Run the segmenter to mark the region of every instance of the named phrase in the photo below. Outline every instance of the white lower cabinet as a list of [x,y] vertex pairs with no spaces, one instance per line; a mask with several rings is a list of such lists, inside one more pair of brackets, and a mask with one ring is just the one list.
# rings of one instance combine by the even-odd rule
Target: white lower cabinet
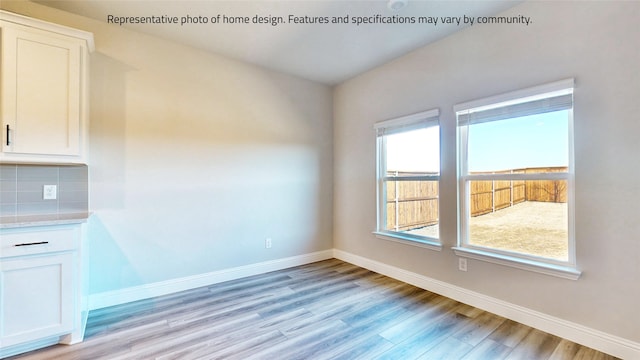
[[0,230],[0,358],[56,343],[71,343],[80,341],[83,333],[83,312],[80,285],[80,249],[81,225],[53,226]]
[[74,256],[73,252],[53,255],[2,261],[0,265],[0,273],[2,288],[2,295],[0,301],[2,309],[2,336],[0,342],[5,347],[71,332],[73,328],[74,288],[72,271]]

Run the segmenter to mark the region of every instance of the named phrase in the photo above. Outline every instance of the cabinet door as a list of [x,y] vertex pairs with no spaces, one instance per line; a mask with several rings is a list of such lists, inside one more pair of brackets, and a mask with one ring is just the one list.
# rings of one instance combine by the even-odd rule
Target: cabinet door
[[74,303],[72,266],[74,253],[68,252],[53,255],[4,259],[0,260],[0,347],[6,347],[30,341],[69,333],[73,328],[73,311]]
[[81,77],[82,45],[76,40],[69,37],[27,27],[14,25],[2,27],[2,91],[3,153],[43,155],[80,155],[81,142]]

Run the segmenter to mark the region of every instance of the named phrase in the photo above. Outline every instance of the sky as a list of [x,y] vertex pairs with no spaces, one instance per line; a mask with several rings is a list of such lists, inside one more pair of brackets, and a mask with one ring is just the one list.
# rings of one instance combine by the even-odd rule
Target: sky
[[[567,110],[471,125],[469,129],[468,158],[470,172],[496,171],[519,168],[568,166],[568,131]],[[414,171],[436,173],[440,170],[439,142],[439,126],[427,128],[387,136],[387,170]]]
[[440,146],[439,135],[439,125],[427,128],[412,131],[389,135],[387,137],[387,171],[416,171],[434,173],[439,173],[440,169],[440,163],[439,150]]
[[504,120],[471,125],[469,129],[468,159],[469,172],[494,171],[518,168],[543,167],[568,166],[568,131],[567,110]]

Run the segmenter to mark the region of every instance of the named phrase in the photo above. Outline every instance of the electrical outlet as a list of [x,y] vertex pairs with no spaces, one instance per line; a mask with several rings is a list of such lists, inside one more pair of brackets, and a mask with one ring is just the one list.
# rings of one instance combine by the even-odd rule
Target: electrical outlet
[[272,247],[272,239],[270,238],[266,238],[265,241],[265,248],[268,249]]
[[459,258],[459,270],[462,271],[467,271],[467,259],[465,258]]
[[43,185],[43,199],[46,200],[53,200],[57,199],[57,185]]

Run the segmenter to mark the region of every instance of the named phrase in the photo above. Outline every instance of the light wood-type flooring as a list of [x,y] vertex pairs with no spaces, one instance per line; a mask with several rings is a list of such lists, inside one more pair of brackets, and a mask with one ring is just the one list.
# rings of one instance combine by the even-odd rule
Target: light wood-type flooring
[[486,359],[490,360],[507,359],[615,359],[610,356],[439,295],[341,261],[333,259],[146,300],[90,312],[85,342],[70,346],[58,345],[12,358],[17,359],[95,360],[100,359],[262,359],[277,360],[300,359]]

